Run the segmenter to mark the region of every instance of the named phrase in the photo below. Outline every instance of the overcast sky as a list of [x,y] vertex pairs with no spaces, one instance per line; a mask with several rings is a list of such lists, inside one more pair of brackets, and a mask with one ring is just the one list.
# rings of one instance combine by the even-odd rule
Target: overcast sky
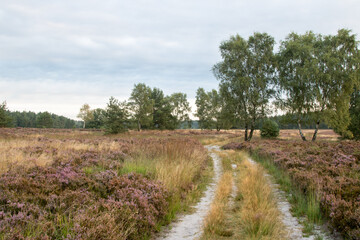
[[221,60],[218,49],[220,42],[235,34],[246,38],[256,32],[267,32],[278,42],[291,32],[303,33],[309,30],[323,34],[335,34],[339,28],[349,28],[356,34],[360,34],[360,0],[304,0],[300,1],[284,0],[229,0],[225,1],[209,0],[134,0],[130,1],[110,0],[0,0],[0,102],[6,100],[9,110],[47,111],[75,119],[82,104],[87,103],[93,108],[105,107],[111,95],[123,101],[129,97],[134,84],[141,83],[160,88],[167,94],[180,91],[186,93],[193,106],[196,90],[199,86],[209,90],[218,86],[218,82],[212,74],[211,67],[217,62]]

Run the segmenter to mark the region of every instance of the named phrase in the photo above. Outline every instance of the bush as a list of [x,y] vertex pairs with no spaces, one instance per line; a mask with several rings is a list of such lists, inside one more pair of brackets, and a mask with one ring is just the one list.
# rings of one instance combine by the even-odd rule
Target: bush
[[279,136],[279,128],[278,124],[274,121],[268,119],[264,121],[261,130],[261,137],[266,138],[277,138],[275,137]]

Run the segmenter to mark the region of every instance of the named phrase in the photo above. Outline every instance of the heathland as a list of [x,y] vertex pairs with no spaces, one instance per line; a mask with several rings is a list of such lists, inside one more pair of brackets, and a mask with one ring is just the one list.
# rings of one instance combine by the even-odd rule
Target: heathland
[[[277,139],[262,139],[256,131],[252,142],[243,142],[243,133],[237,130],[218,131],[200,130],[152,131],[134,131],[113,135],[106,135],[100,131],[63,130],[55,129],[18,129],[2,128],[0,134],[0,239],[154,239],[164,226],[175,220],[180,213],[192,213],[192,207],[200,198],[206,186],[212,179],[212,165],[204,145],[218,145],[231,150],[216,152],[221,158],[223,173],[217,186],[213,201],[204,222],[202,239],[287,239],[287,230],[282,221],[283,217],[273,192],[271,181],[265,174],[270,173],[288,194],[293,214],[304,219],[304,234],[310,234],[312,224],[328,224],[330,229],[338,231],[347,239],[359,239],[360,183],[359,142],[338,140],[338,136],[330,130],[320,130],[317,143],[302,142],[294,130],[282,130]],[[260,163],[255,165],[248,161],[249,156]],[[312,133],[305,131],[305,135]]]

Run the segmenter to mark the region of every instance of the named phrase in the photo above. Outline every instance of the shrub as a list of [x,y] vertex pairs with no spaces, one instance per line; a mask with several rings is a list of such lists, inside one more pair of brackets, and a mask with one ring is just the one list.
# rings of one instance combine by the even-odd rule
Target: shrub
[[279,136],[279,128],[278,124],[274,121],[267,119],[269,120],[265,120],[262,126],[261,131],[261,137],[266,138],[277,138],[275,137]]

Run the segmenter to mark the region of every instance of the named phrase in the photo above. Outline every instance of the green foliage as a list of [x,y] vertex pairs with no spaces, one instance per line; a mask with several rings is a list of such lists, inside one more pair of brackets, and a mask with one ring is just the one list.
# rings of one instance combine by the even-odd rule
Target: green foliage
[[154,100],[151,98],[152,92],[151,88],[142,83],[138,83],[140,84],[135,84],[131,94],[129,105],[130,106],[133,113],[134,113],[134,117],[139,131],[143,128],[150,128],[152,124],[153,118],[153,114]]
[[[338,133],[344,137],[351,137],[351,132],[347,130],[350,121],[349,108],[350,96],[353,90],[354,85],[359,82],[359,71],[360,59],[358,47],[358,43],[355,38],[355,35],[351,35],[349,30],[342,29],[334,36],[330,35],[324,36],[310,32],[303,35],[292,33],[281,43],[280,50],[277,56],[279,73],[279,96],[287,96],[277,103],[280,108],[290,114],[296,114],[299,127],[301,131],[301,122],[305,116],[310,116],[309,113],[312,113],[313,121],[317,123],[316,127],[319,126],[320,121],[324,121]],[[315,131],[313,138],[315,141],[317,131]],[[304,136],[302,140],[306,140]]]
[[128,113],[127,106],[126,102],[120,102],[116,99],[113,97],[111,97],[104,113],[104,125],[106,133],[113,134],[115,134],[127,131],[128,125]]
[[11,126],[11,122],[12,120],[10,116],[8,114],[7,109],[6,102],[2,102],[4,103],[0,104],[0,127],[7,127]]
[[198,88],[196,97],[196,101],[197,111],[196,116],[199,117],[199,124],[201,129],[211,129],[216,128],[217,130],[224,129],[230,129],[233,125],[233,114],[228,105],[224,100],[223,96],[220,91],[219,93],[214,89],[209,92],[205,92],[204,88]]
[[78,113],[77,117],[83,120],[83,128],[87,127],[86,126],[86,122],[90,121],[93,117],[93,113],[90,109],[90,108],[89,104],[85,103],[80,109],[79,114]]
[[92,117],[88,122],[86,126],[86,128],[92,128],[99,129],[104,127],[105,115],[106,111],[104,109],[98,108],[91,111],[92,113]]
[[172,108],[169,97],[165,97],[163,91],[157,88],[153,88],[151,95],[151,99],[154,101],[153,110],[153,117],[152,128],[157,129],[175,129],[176,125],[176,119],[172,114]]
[[[33,128],[37,127],[37,118],[38,120],[41,113],[37,113],[29,111],[29,112],[24,111],[22,112],[16,111],[14,112],[8,112],[8,114],[12,119],[12,126],[17,127]],[[59,116],[55,114],[51,114],[52,122],[53,120],[52,128],[71,129],[73,128],[82,126],[82,123],[74,121],[74,120],[67,118],[63,116]]]
[[51,114],[48,112],[43,112],[38,115],[36,121],[36,126],[39,128],[52,128],[53,126],[53,120]]
[[197,107],[197,110],[196,115],[199,119],[199,127],[202,129],[209,129],[213,128],[214,122],[213,124],[212,107],[211,102],[209,94],[207,94],[203,88],[198,88],[197,90],[196,97],[196,101],[195,103]]
[[179,92],[180,93],[174,93],[168,98],[171,106],[172,108],[172,115],[175,119],[176,120],[175,127],[179,127],[180,123],[184,122],[188,122],[188,128],[191,121],[190,122],[189,112],[191,112],[191,108],[189,103],[187,100],[187,95]]
[[349,109],[351,120],[350,124],[348,128],[351,132],[353,135],[355,139],[359,140],[360,138],[360,90],[359,90],[355,88],[353,93],[351,97],[350,105],[350,109]]
[[278,124],[275,121],[267,119],[263,123],[260,134],[262,138],[275,138],[279,136],[279,132],[280,132]]
[[[245,140],[250,140],[257,120],[265,116],[269,110],[267,104],[273,93],[271,86],[275,76],[275,64],[273,50],[275,41],[272,37],[265,33],[255,33],[246,40],[238,35],[232,37],[227,41],[223,42],[220,46],[220,50],[223,61],[216,64],[213,68],[214,75],[221,81],[220,86],[221,91],[228,106],[233,106],[233,110],[235,117],[241,121],[245,127]],[[249,138],[247,132],[250,127],[251,130]]]

